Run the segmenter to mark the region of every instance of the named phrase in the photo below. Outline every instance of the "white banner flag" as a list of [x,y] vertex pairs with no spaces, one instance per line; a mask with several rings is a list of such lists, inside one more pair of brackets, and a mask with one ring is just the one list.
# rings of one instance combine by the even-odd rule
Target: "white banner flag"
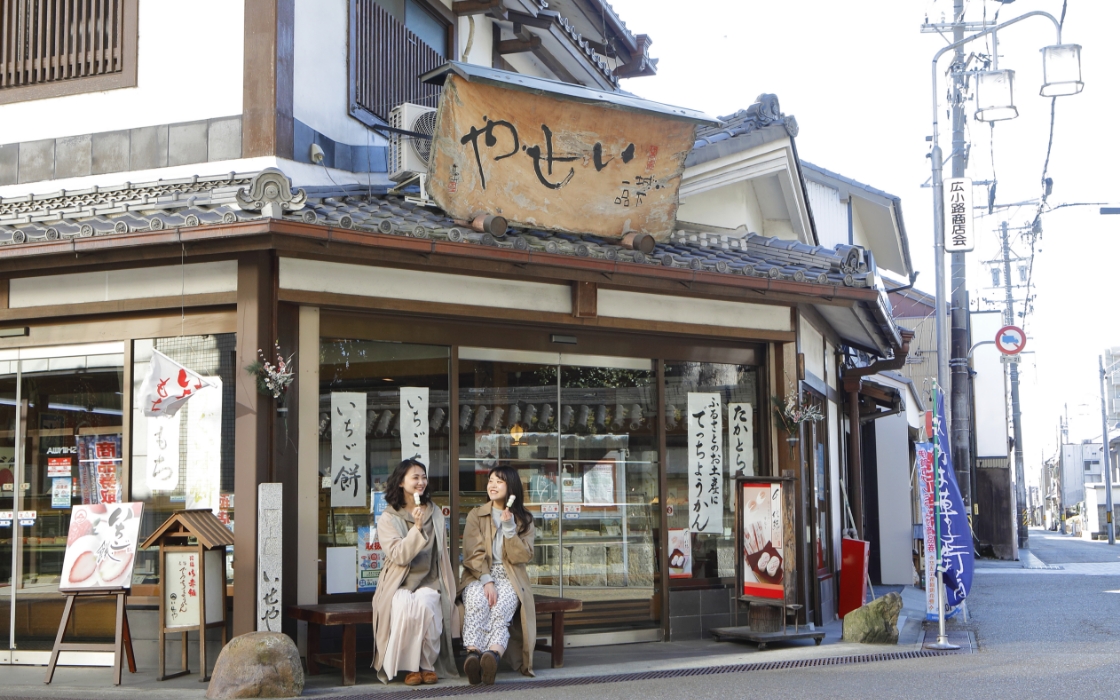
[[367,494],[369,490],[367,483],[366,452],[366,419],[367,399],[365,393],[353,392],[331,392],[331,441],[332,459],[331,482],[331,507],[367,507]]
[[221,474],[222,385],[221,377],[210,377],[211,387],[198,392],[198,398],[191,403],[187,413],[187,448],[186,455],[187,477],[187,489],[186,508],[193,509],[210,508],[217,516],[220,510]]
[[178,488],[180,465],[180,434],[181,414],[175,414],[147,418],[147,485],[152,492],[163,491],[173,491]]
[[430,470],[429,455],[429,389],[425,387],[400,387],[400,431],[402,459],[414,458],[421,462]]
[[145,416],[174,415],[184,403],[204,387],[212,386],[212,382],[189,370],[157,350],[153,350],[149,372],[141,388],[141,405]]
[[729,424],[728,441],[728,469],[731,477],[746,476],[754,476],[753,451],[753,406],[749,403],[728,403]]
[[689,512],[690,532],[723,534],[723,470],[721,397],[719,393],[690,393],[688,395],[688,449]]

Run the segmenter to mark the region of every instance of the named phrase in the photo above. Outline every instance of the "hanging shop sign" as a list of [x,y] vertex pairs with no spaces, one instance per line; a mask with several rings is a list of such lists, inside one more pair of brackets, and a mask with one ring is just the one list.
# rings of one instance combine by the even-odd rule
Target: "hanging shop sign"
[[418,460],[426,467],[430,467],[429,456],[429,389],[425,387],[400,387],[400,434],[402,459],[412,458]]
[[944,182],[945,251],[950,252],[971,252],[975,246],[975,234],[973,212],[972,180],[968,178],[950,178]]
[[728,469],[731,477],[754,476],[754,445],[753,406],[749,403],[728,403],[728,419],[729,423],[728,438]]
[[332,452],[331,489],[331,507],[367,507],[366,430],[366,418],[367,398],[364,392],[331,392],[331,448]]
[[690,510],[689,515],[689,531],[696,533],[723,534],[723,444],[721,395],[717,393],[690,392],[687,397],[688,407],[688,474]]
[[61,591],[117,590],[129,588],[138,542],[138,534],[143,504],[137,503],[107,503],[73,506],[59,585]]
[[451,74],[446,80],[440,101],[428,172],[428,195],[455,219],[474,219],[477,212],[503,216],[512,225],[620,238],[630,232],[646,233],[664,241],[673,231],[678,203],[678,192],[686,158],[694,145],[695,123],[648,112],[626,110],[601,103],[593,104],[556,94],[547,95],[472,81]]

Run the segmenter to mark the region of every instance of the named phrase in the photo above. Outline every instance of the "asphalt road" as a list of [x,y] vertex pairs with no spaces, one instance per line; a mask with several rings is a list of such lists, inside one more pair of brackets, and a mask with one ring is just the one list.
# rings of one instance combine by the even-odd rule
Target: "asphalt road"
[[[718,698],[773,697],[789,700],[804,698],[999,698],[1071,697],[1079,699],[1120,697],[1120,576],[987,568],[980,562],[970,599],[972,624],[981,648],[977,654],[846,666],[717,675],[621,683],[541,689],[517,696],[546,699],[595,698],[627,700],[681,700],[687,698]],[[1040,530],[1031,532],[1031,552],[1048,565],[1075,562],[1115,562],[1120,560],[1120,546],[1082,541]],[[471,696],[509,699],[508,693]]]

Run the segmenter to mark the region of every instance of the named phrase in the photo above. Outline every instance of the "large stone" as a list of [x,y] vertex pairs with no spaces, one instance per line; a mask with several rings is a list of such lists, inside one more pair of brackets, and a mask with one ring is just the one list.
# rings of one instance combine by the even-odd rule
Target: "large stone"
[[870,644],[897,644],[898,640],[897,620],[903,604],[901,595],[892,592],[848,613],[843,619],[843,641]]
[[284,634],[272,632],[253,632],[236,637],[222,650],[215,665],[206,695],[211,700],[231,698],[277,698],[298,697],[302,692],[305,680],[298,649],[290,638]]

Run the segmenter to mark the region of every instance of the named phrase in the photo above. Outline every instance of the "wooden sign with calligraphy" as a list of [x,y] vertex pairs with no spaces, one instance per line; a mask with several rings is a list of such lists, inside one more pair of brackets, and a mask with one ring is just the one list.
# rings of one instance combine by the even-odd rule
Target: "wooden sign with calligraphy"
[[646,233],[664,241],[675,227],[679,187],[685,160],[694,143],[695,124],[658,115],[471,82],[453,74],[447,78],[440,101],[428,175],[428,195],[455,219],[468,219],[478,211],[504,216],[511,225],[619,238],[630,232]]

